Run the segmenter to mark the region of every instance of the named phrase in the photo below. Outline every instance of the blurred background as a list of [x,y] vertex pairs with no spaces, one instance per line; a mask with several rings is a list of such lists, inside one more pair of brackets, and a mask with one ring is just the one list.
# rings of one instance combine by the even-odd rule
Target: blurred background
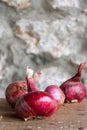
[[[0,0],[0,98],[5,97],[5,90],[9,83],[13,82],[17,80],[25,80],[26,74],[26,67],[29,66],[35,71],[42,70],[43,72],[39,79],[37,83],[37,87],[41,90],[43,90],[46,86],[51,84],[55,84],[59,86],[63,82],[74,75],[77,71],[79,64],[84,61],[87,61],[87,0],[32,0]],[[82,81],[85,85],[87,88],[87,65],[86,65],[83,71],[81,79]]]

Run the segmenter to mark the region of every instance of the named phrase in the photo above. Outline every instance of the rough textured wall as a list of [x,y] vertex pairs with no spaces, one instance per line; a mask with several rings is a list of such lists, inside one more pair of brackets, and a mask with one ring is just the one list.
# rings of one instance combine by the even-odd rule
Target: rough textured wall
[[[32,0],[0,0],[0,97],[4,97],[4,96],[5,89],[9,83],[14,81],[16,80],[20,80],[25,79],[26,70],[26,66],[30,66],[36,71],[42,68],[43,72],[43,73],[38,81],[37,86],[42,90],[48,85],[53,84],[57,84],[58,86],[64,81],[74,75],[77,70],[79,64],[83,61],[87,61],[87,5],[87,0]],[[83,72],[82,79],[82,80],[87,87],[87,64]]]

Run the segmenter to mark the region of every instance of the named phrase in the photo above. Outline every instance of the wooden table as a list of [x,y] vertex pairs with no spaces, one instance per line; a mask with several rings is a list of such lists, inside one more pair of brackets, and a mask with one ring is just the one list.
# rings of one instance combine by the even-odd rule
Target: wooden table
[[63,105],[65,106],[61,106],[54,115],[48,118],[44,119],[37,119],[29,120],[26,122],[25,122],[19,118],[15,115],[15,111],[11,108],[5,100],[6,99],[0,99],[0,130],[87,130],[87,99],[85,99],[80,103],[67,103]]

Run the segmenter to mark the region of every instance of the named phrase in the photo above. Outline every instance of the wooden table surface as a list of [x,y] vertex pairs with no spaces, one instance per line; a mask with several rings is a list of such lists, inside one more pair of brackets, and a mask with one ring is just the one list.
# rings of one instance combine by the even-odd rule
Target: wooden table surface
[[63,105],[65,106],[61,106],[60,109],[58,109],[54,115],[48,118],[44,119],[35,119],[29,120],[26,122],[25,122],[16,116],[15,113],[14,109],[11,108],[8,104],[5,99],[0,99],[0,130],[87,130],[87,99],[85,99],[80,103],[67,103]]

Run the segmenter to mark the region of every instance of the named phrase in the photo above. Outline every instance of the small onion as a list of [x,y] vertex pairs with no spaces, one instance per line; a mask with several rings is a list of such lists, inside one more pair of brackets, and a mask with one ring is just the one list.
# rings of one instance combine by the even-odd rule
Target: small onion
[[82,72],[83,69],[86,63],[87,62],[84,62],[80,64],[78,70],[78,71],[75,76],[74,76],[63,83],[60,87],[63,91],[66,97],[65,101],[68,102],[78,102],[82,101],[83,97],[84,98],[86,94],[86,88],[82,82],[80,80]]
[[51,95],[52,95],[53,98],[57,101],[59,105],[62,105],[64,103],[65,97],[64,93],[63,93],[62,89],[55,85],[48,85],[50,86],[46,87],[45,92],[47,92]]
[[12,83],[7,86],[5,93],[6,99],[9,104],[13,107],[15,106],[15,104],[19,97],[27,93],[28,92],[27,88],[27,84],[26,81],[16,81]]
[[25,121],[34,117],[48,117],[52,115],[57,109],[57,105],[58,107],[56,100],[54,100],[52,96],[46,92],[38,91],[33,91],[33,92],[26,94],[19,99],[16,103],[15,108],[17,116],[20,117],[25,120]]

